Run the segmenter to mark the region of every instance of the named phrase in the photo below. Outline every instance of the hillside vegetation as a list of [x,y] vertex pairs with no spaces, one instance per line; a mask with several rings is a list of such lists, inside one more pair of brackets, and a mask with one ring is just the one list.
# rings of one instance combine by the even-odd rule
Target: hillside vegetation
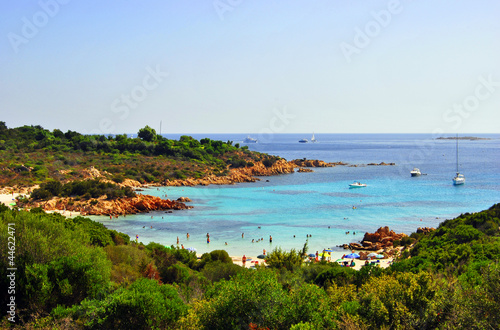
[[307,252],[307,243],[301,250],[283,251],[277,248],[268,255],[270,268],[249,269],[234,265],[225,251],[215,250],[197,259],[194,252],[153,243],[147,245],[137,244],[126,235],[106,229],[103,225],[82,217],[70,219],[57,214],[47,214],[36,208],[28,212],[0,207],[0,242],[7,242],[10,235],[15,237],[15,254],[8,249],[7,244],[0,244],[0,303],[5,307],[9,298],[6,294],[10,284],[7,270],[13,261],[17,267],[15,285],[16,323],[12,325],[5,315],[0,326],[39,329],[352,329],[496,329],[500,323],[500,203],[487,210],[473,214],[466,214],[444,222],[432,233],[411,235],[416,241],[413,248],[387,269],[367,266],[358,271],[325,262],[303,264],[301,255]]
[[0,186],[31,186],[53,180],[64,182],[85,179],[84,170],[93,166],[108,179],[120,184],[126,179],[136,180],[141,183],[163,183],[167,180],[191,178],[202,178],[210,174],[221,176],[226,175],[229,168],[253,166],[254,162],[263,161],[266,166],[272,165],[279,157],[249,151],[246,146],[241,147],[231,141],[224,142],[211,140],[206,138],[199,141],[188,136],[181,136],[179,140],[170,140],[156,134],[155,130],[147,126],[139,130],[137,138],[131,138],[126,135],[85,135],[72,131],[63,132],[57,129],[50,131],[38,126],[26,126],[15,128],[8,128],[4,122],[0,122]]

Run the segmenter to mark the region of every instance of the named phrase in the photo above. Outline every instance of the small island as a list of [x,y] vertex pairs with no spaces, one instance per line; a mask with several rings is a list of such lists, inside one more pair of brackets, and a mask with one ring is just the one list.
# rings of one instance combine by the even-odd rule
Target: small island
[[440,140],[467,140],[471,141],[482,140],[493,140],[490,138],[486,138],[470,136],[458,137],[454,136],[456,137],[439,137],[435,139]]

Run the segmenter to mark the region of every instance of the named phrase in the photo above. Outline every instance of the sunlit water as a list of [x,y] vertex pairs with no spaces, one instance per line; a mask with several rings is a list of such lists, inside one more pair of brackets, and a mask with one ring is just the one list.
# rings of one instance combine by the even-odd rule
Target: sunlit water
[[[176,244],[177,236],[185,248],[192,247],[199,253],[223,248],[232,256],[257,256],[265,250],[270,251],[276,247],[300,249],[308,238],[309,253],[347,243],[360,241],[365,232],[373,232],[381,226],[388,226],[397,232],[412,233],[419,227],[435,227],[444,220],[466,212],[481,211],[500,201],[500,135],[488,135],[492,140],[469,141],[461,140],[459,144],[460,171],[466,175],[466,185],[453,187],[452,182],[456,166],[456,149],[454,140],[434,140],[425,135],[368,135],[316,134],[317,143],[298,144],[298,140],[306,135],[275,135],[264,143],[250,144],[249,149],[281,156],[289,160],[297,158],[319,159],[331,162],[341,161],[356,164],[395,162],[397,166],[379,166],[315,168],[313,173],[299,173],[261,178],[260,182],[223,186],[193,187],[164,187],[148,189],[143,193],[175,199],[184,196],[191,198],[194,208],[189,210],[131,215],[111,220],[105,217],[93,217],[108,227],[125,233],[145,243],[152,241],[167,245]],[[195,135],[199,139],[207,136],[214,139],[229,140],[240,143],[246,135]],[[410,178],[410,170],[417,166],[425,176]],[[363,188],[349,189],[349,184],[355,180],[368,184]],[[336,248],[336,257],[344,252]],[[210,233],[210,244],[206,239],[206,233]],[[179,136],[166,136],[173,139]]]

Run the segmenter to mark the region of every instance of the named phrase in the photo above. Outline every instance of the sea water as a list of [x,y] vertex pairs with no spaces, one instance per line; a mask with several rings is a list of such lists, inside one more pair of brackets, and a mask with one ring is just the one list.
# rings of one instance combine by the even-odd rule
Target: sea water
[[[459,140],[459,170],[466,176],[466,185],[454,186],[451,181],[456,171],[456,140],[438,140],[423,134],[316,134],[317,143],[298,143],[299,139],[309,137],[298,134],[276,134],[253,144],[248,144],[249,149],[280,156],[289,160],[300,158],[319,159],[328,162],[345,162],[355,166],[338,166],[327,168],[314,168],[312,173],[297,173],[260,178],[257,182],[220,186],[178,187],[158,187],[147,189],[143,193],[174,199],[183,196],[191,198],[193,209],[122,216],[118,218],[92,217],[108,227],[125,233],[146,244],[152,241],[167,245],[177,245],[177,236],[185,248],[194,248],[199,254],[218,249],[226,250],[231,256],[255,256],[279,248],[300,250],[307,241],[310,254],[330,247],[335,250],[334,258],[345,253],[336,246],[346,243],[359,242],[366,232],[373,232],[383,225],[397,232],[412,233],[419,227],[437,227],[440,222],[467,212],[481,211],[500,201],[500,135],[476,135],[489,140]],[[241,144],[246,135],[238,134],[194,135],[198,139],[206,137]],[[348,188],[354,180],[366,183],[366,188]],[[366,163],[395,162],[395,166],[367,166]],[[417,166],[424,175],[411,178],[410,170]],[[169,138],[180,138],[173,135],[165,135]],[[211,240],[207,244],[207,232]]]

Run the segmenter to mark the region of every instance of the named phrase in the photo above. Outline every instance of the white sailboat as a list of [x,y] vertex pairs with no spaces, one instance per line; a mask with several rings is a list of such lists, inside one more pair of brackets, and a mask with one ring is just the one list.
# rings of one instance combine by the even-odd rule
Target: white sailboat
[[459,173],[458,164],[458,135],[457,133],[456,140],[456,175],[453,179],[453,184],[456,185],[461,185],[465,184],[465,179],[464,175]]
[[313,143],[317,142],[317,140],[316,140],[313,132],[311,139],[312,144]]

